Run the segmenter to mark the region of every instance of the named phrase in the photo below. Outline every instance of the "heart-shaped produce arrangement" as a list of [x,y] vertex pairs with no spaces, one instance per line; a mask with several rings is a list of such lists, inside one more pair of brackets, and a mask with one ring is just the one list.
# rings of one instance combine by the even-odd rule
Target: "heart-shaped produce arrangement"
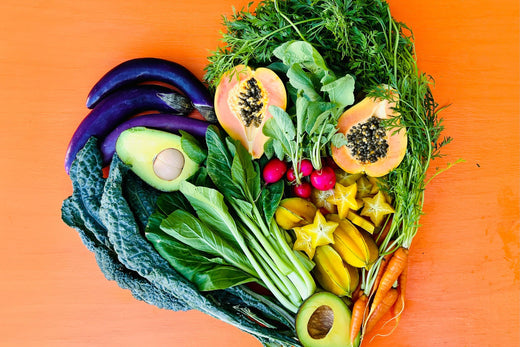
[[410,29],[392,18],[387,3],[377,0],[341,1],[337,0],[305,1],[265,1],[225,19],[224,45],[210,56],[203,85],[189,70],[173,62],[152,58],[133,59],[115,67],[100,79],[89,94],[87,106],[92,109],[77,129],[69,145],[65,166],[73,184],[73,194],[63,202],[62,219],[78,231],[85,245],[93,252],[104,275],[132,292],[135,297],[162,308],[174,310],[198,310],[229,323],[257,337],[264,344],[290,346],[359,346],[366,335],[382,326],[395,328],[404,310],[408,252],[419,225],[429,165],[450,138],[441,138],[442,124],[430,88],[430,77],[418,71]]

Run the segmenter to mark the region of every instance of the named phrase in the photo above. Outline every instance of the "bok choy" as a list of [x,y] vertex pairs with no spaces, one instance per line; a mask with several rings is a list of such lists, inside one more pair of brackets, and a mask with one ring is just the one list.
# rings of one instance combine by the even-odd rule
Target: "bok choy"
[[[198,178],[181,184],[179,192],[166,194],[176,196],[173,211],[162,215],[162,221],[151,218],[149,223],[158,223],[159,228],[148,226],[146,236],[163,257],[178,271],[197,284],[200,290],[222,289],[220,285],[225,284],[230,287],[242,283],[255,282],[267,288],[286,309],[292,312],[296,312],[301,303],[315,291],[316,285],[310,273],[313,264],[295,252],[288,243],[285,232],[278,227],[273,218],[275,210],[283,195],[284,187],[283,183],[262,186],[259,165],[243,147],[229,137],[222,137],[215,127],[210,127],[206,133],[207,156],[203,179]],[[177,246],[194,250],[193,255],[204,259],[199,267],[194,263],[189,266],[189,257],[182,256],[183,252],[178,252]],[[158,206],[162,206],[159,199]]]

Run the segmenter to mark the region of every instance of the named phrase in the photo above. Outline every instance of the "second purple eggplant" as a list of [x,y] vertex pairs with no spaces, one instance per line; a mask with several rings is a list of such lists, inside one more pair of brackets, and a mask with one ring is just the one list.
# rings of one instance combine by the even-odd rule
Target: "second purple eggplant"
[[193,106],[187,98],[169,88],[155,85],[143,85],[130,88],[123,88],[106,97],[85,117],[76,130],[68,146],[65,161],[65,169],[68,174],[70,167],[78,152],[86,143],[91,136],[104,137],[117,126],[122,122],[129,118],[142,112],[150,111],[154,111],[177,114],[178,115],[187,115],[192,111]]
[[95,106],[98,102],[111,93],[124,86],[133,85],[145,82],[161,82],[169,84],[177,88],[192,101],[193,105],[208,122],[217,122],[213,107],[213,98],[204,84],[199,80],[187,69],[178,63],[158,58],[136,58],[122,63],[118,65],[105,74],[94,86],[90,92],[87,99],[87,107],[91,108]]
[[187,117],[179,116],[168,114],[149,114],[132,118],[120,124],[104,138],[100,148],[103,156],[103,163],[105,164],[109,163],[115,152],[115,148],[118,137],[123,131],[135,127],[144,127],[176,133],[182,130],[196,137],[204,138],[208,127],[211,123],[204,121]]

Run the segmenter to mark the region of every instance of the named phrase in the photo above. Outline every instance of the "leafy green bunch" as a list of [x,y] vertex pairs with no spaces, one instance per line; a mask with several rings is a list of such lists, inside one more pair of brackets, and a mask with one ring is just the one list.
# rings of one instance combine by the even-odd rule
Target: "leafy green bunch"
[[[293,163],[295,174],[300,171],[297,166],[303,158],[310,158],[315,169],[321,169],[321,156],[327,156],[330,142],[339,147],[346,143],[346,138],[342,133],[338,133],[336,128],[337,120],[345,108],[354,103],[354,78],[348,74],[338,78],[334,72],[328,68],[322,56],[310,43],[302,41],[290,41],[274,49],[273,55],[281,61],[269,65],[272,69],[284,74],[288,80],[287,87],[292,103],[287,112],[276,106],[272,106],[269,110],[273,117],[266,121],[263,131],[269,138],[265,146],[267,158],[275,155],[282,160],[286,157]],[[299,176],[295,175],[298,182]]]

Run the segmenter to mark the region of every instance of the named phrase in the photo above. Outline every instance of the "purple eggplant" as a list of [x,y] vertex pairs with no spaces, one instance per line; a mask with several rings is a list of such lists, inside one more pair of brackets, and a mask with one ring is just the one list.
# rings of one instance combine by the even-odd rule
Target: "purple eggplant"
[[105,137],[100,147],[103,158],[103,163],[106,164],[110,162],[115,152],[115,148],[117,140],[120,134],[127,129],[140,126],[150,128],[176,133],[182,130],[192,135],[200,138],[204,138],[208,127],[211,123],[201,120],[169,114],[148,114],[129,119],[118,126]]
[[193,106],[187,98],[179,93],[169,88],[155,85],[143,85],[135,87],[121,89],[105,98],[85,117],[76,130],[68,146],[65,161],[65,169],[68,174],[70,167],[78,152],[86,143],[91,136],[95,136],[99,138],[103,138],[118,125],[128,118],[142,112],[149,111],[155,111],[183,115],[187,115],[193,110]]
[[162,59],[156,58],[137,58],[121,63],[105,74],[94,86],[90,92],[87,99],[87,107],[91,108],[107,95],[115,91],[123,86],[133,85],[144,82],[161,82],[169,84],[177,88],[191,100],[194,106],[208,122],[217,122],[214,110],[213,98],[204,84],[193,75],[188,69],[177,63]]

